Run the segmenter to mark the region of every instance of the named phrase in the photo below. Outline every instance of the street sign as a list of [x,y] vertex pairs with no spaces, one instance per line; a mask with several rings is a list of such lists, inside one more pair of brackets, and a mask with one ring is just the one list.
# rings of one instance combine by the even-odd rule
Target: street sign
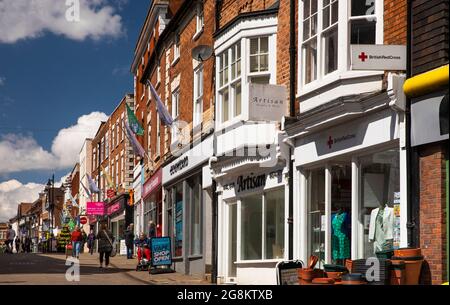
[[85,217],[81,217],[80,220],[80,224],[84,225],[85,224],[87,223],[87,218]]
[[351,45],[351,70],[389,70],[393,71],[402,70],[406,70],[407,55],[406,52],[406,46],[402,45]]

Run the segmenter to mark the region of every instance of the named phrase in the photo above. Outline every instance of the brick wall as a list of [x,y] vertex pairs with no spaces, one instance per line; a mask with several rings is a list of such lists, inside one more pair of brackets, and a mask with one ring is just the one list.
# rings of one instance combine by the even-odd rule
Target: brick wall
[[[219,23],[220,27],[223,27],[225,25],[241,13],[258,11],[267,9],[274,4],[278,0],[223,0],[220,8]],[[280,1],[285,7],[287,4],[287,10],[289,7],[289,0],[282,0]],[[288,16],[290,11],[287,11]]]
[[445,157],[442,146],[438,144],[432,144],[424,147],[419,151],[420,157],[420,228],[420,246],[425,257],[425,263],[422,270],[422,278],[421,282],[425,284],[440,284],[447,280],[446,269],[446,196],[445,182],[446,178],[445,163]]
[[407,0],[384,0],[384,44],[391,44],[406,45],[407,39]]

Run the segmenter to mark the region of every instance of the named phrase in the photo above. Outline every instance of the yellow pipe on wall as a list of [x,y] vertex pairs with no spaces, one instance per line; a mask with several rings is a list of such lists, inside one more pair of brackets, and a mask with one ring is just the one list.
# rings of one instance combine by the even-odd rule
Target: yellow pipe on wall
[[437,68],[421,74],[415,76],[406,80],[404,84],[403,89],[405,93],[409,97],[415,97],[427,94],[437,90],[444,86],[448,85],[449,79],[449,65],[447,65]]

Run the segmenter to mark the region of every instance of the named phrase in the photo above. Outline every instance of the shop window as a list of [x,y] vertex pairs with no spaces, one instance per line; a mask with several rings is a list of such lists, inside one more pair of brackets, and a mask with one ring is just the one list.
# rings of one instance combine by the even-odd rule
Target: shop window
[[196,176],[188,182],[191,192],[190,201],[190,229],[190,255],[198,255],[202,254],[201,247],[202,243],[201,232],[201,208],[202,204],[201,191],[201,176]]
[[346,164],[332,165],[331,172],[331,247],[332,263],[337,264],[344,265],[346,259],[350,259],[351,255],[351,209],[352,179],[351,166]]
[[322,267],[325,262],[325,172],[324,167],[320,169],[311,171],[308,178],[310,186],[308,192],[308,212],[309,242],[309,254],[317,256],[319,259],[319,268]]
[[262,195],[254,195],[243,198],[241,202],[241,260],[258,260],[262,259]]
[[175,210],[174,229],[174,245],[175,257],[179,257],[183,255],[183,183],[181,182],[175,186],[174,193],[174,206]]
[[361,172],[361,178],[360,182],[361,188],[360,200],[361,204],[361,216],[359,220],[365,232],[360,232],[364,237],[364,258],[376,256],[376,252],[391,250],[395,247],[399,247],[400,231],[399,207],[400,201],[400,178],[399,155],[398,149],[392,149],[362,157],[360,160]]
[[280,259],[284,257],[284,229],[285,225],[284,216],[284,190],[283,188],[263,194],[252,195],[242,198],[241,203],[241,216],[240,220],[241,236],[241,245],[240,260],[253,260]]

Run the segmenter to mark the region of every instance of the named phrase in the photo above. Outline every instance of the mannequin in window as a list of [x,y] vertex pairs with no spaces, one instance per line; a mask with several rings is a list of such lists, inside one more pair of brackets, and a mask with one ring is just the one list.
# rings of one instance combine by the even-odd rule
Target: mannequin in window
[[337,212],[332,215],[332,259],[338,264],[343,264],[346,258],[350,258],[350,241],[349,237],[350,229],[350,223],[348,213],[341,208],[339,208]]
[[389,207],[385,204],[381,204],[378,208],[373,209],[371,212],[369,230],[369,242],[373,242],[374,248],[374,253],[386,250],[389,250],[393,248],[393,235],[394,213],[393,208]]

